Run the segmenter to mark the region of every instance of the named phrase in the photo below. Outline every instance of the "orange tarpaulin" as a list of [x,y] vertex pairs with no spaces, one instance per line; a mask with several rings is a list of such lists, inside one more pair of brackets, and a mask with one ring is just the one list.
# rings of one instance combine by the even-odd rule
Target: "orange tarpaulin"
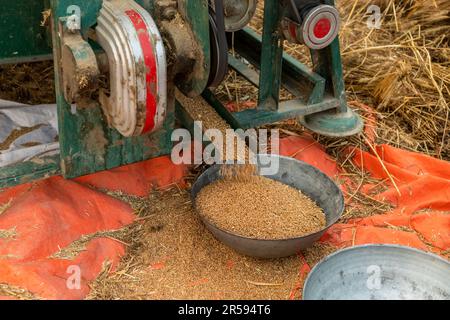
[[[187,167],[173,165],[168,157],[163,157],[84,177],[71,181],[58,177],[54,177],[41,181],[6,189],[0,192],[0,205],[6,208],[0,216],[0,283],[26,289],[39,298],[54,299],[82,299],[89,293],[88,283],[95,279],[102,269],[104,263],[108,261],[115,267],[126,250],[123,244],[110,238],[100,236],[90,241],[82,252],[72,260],[53,257],[55,254],[83,236],[106,231],[117,230],[133,222],[135,218],[133,211],[128,204],[95,190],[87,185],[104,189],[115,190],[137,195],[147,195],[152,186],[162,187],[176,183],[181,183]],[[76,276],[77,268],[80,272],[80,285],[70,285],[74,275]]]
[[[334,226],[324,236],[322,241],[328,241],[340,247],[355,244],[380,243],[400,244],[437,252],[450,250],[450,162],[439,160],[422,154],[410,152],[385,145],[376,147],[378,157],[373,154],[357,149],[353,157],[354,163],[370,173],[373,177],[384,181],[389,189],[373,197],[380,201],[387,201],[395,207],[391,212],[362,219],[355,219],[346,224],[338,224]],[[290,137],[283,140],[280,150],[281,154],[290,156],[294,155],[297,159],[311,163],[333,178],[337,177],[343,170],[337,167],[336,163],[332,161],[323,148],[310,137]],[[392,226],[403,227],[411,230],[406,231],[387,229]],[[379,158],[383,160],[384,168],[379,159]],[[348,189],[352,188],[347,185],[343,185]],[[391,182],[389,174],[395,183]],[[372,188],[360,188],[368,190]],[[426,210],[423,214],[420,210]]]

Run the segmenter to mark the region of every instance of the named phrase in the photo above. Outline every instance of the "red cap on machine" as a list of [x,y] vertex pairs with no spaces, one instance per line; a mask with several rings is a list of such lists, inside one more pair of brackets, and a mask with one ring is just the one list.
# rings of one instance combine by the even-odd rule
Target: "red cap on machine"
[[311,10],[306,16],[302,25],[302,42],[311,49],[323,49],[331,44],[338,34],[340,25],[340,19],[338,11],[335,7],[327,5],[319,5]]

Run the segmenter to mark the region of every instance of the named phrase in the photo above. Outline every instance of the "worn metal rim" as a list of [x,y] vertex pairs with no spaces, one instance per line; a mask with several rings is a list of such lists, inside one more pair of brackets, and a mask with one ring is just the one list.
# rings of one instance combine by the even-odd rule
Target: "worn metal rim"
[[[300,239],[320,234],[327,230],[337,222],[341,217],[345,209],[345,204],[342,208],[340,213],[339,211],[335,219],[331,220],[325,227],[317,232],[308,234],[300,237],[287,238],[283,239],[263,239],[247,237],[240,235],[234,233],[219,227],[204,216],[200,212],[196,204],[196,198],[191,191],[191,198],[193,205],[195,211],[199,217],[203,222],[213,226],[218,229],[227,234],[235,237],[241,239],[250,240],[254,240],[268,242],[278,242],[291,241]],[[289,157],[278,155],[275,156],[286,159],[293,160],[300,162],[307,166],[311,167],[313,170],[317,171],[326,176],[324,173],[315,167],[305,162]],[[209,168],[198,177],[196,181],[200,180],[201,177],[207,175],[209,170],[218,166],[222,166],[216,164]],[[339,189],[336,183],[327,177],[335,186]],[[194,190],[195,182],[191,190]],[[341,193],[340,195],[343,200],[343,196]]]
[[426,256],[431,257],[445,263],[450,267],[450,262],[435,254],[429,253],[429,252],[410,247],[398,245],[390,244],[365,244],[367,245],[362,245],[350,247],[337,251],[327,256],[319,262],[312,268],[307,277],[304,283],[302,294],[303,298],[305,296],[306,290],[311,279],[315,271],[323,265],[323,264],[337,256],[346,252],[368,248],[386,248],[397,249],[401,250],[408,251]]
[[[339,14],[336,8],[332,6],[328,5],[320,5],[309,12],[307,16],[304,20],[301,28],[303,41],[308,48],[315,50],[319,50],[324,48],[330,45],[338,35],[340,27],[340,21]],[[321,38],[317,38],[314,34],[313,29],[317,22],[321,19],[327,19],[331,23],[332,27],[330,31],[325,37]]]

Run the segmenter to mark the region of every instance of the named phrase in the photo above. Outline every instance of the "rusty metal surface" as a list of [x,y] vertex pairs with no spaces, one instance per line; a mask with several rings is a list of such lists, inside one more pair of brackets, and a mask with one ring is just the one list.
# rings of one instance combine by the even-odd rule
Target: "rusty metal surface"
[[257,0],[224,0],[225,24],[225,28],[227,32],[234,32],[244,28],[250,21],[254,15],[256,11],[257,5]]
[[95,54],[90,45],[83,39],[79,33],[65,32],[61,30],[63,36],[62,41],[63,43],[61,57],[61,63],[63,82],[63,87],[65,99],[70,103],[76,103],[78,107],[82,107],[95,104],[90,99],[93,93],[98,90],[98,79],[100,74]]

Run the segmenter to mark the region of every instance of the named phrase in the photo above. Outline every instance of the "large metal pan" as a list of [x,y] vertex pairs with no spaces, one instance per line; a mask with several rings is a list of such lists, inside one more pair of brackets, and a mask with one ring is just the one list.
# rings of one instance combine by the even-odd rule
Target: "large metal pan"
[[339,251],[327,257],[313,268],[304,284],[303,299],[308,300],[429,300],[435,299],[444,300],[450,299],[450,263],[436,255],[408,247],[392,245],[366,245],[353,247]]
[[274,174],[265,177],[278,181],[300,190],[312,199],[323,209],[326,216],[326,227],[320,231],[306,236],[288,239],[278,240],[267,240],[243,237],[221,229],[213,224],[198,211],[195,203],[196,197],[203,187],[217,180],[222,179],[220,172],[221,165],[215,165],[207,169],[198,179],[193,185],[191,194],[194,206],[206,227],[216,238],[237,251],[246,255],[263,258],[276,258],[289,256],[297,253],[301,250],[309,247],[323,235],[326,230],[339,220],[342,214],[344,207],[344,199],[341,191],[337,185],[328,177],[323,173],[314,167],[310,165],[292,158],[275,155],[258,155],[258,173],[260,174],[263,167],[269,161],[279,161],[279,170]]

